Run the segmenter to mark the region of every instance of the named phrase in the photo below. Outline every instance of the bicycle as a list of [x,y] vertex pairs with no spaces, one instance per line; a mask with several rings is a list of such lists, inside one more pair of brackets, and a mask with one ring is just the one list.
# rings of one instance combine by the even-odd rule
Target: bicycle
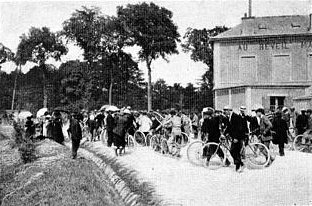
[[[136,143],[134,137],[127,132],[125,136],[126,140],[126,146],[131,153],[135,148],[137,144]],[[125,150],[124,148],[124,152],[125,154]]]
[[135,131],[134,135],[134,139],[137,144],[141,146],[146,146],[147,144],[147,139],[144,133],[138,130],[136,131]]
[[[169,153],[169,147],[168,142],[169,136],[166,132],[164,128],[162,128],[162,130],[160,132],[153,135],[152,136],[150,142],[150,146],[154,151],[159,152],[164,155],[168,155]],[[181,145],[183,137],[178,137],[176,136],[173,142],[172,147],[171,156],[179,156]]]
[[[190,144],[187,150],[187,157],[190,162],[191,163],[198,166],[204,166],[206,161],[205,160],[206,154],[203,152],[206,151],[211,155],[207,168],[212,169],[217,169],[221,167],[226,165],[226,161],[228,158],[229,162],[232,158],[230,154],[231,142],[231,138],[228,136],[224,136],[222,133],[219,139],[219,143],[213,142],[205,142],[198,140]],[[244,158],[247,164],[254,167],[263,168],[269,163],[270,157],[269,149],[265,145],[261,143],[255,142],[250,142],[249,140],[248,144],[243,146]],[[220,148],[223,153],[223,157],[220,157]]]
[[301,134],[296,136],[293,142],[293,147],[295,151],[303,152],[312,153],[312,136],[309,134]]

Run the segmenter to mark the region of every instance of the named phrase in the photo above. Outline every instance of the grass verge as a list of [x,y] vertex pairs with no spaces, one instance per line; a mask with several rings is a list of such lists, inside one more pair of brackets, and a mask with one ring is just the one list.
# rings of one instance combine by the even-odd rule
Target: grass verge
[[164,205],[163,201],[161,199],[156,193],[155,187],[150,183],[145,181],[139,180],[137,173],[137,171],[128,168],[117,160],[117,159],[113,157],[109,157],[91,150],[87,147],[87,146],[83,148],[92,153],[101,159],[108,165],[113,169],[117,176],[118,176],[124,181],[127,186],[134,194],[138,195],[138,202],[143,205],[160,206]]
[[5,182],[6,186],[2,191],[2,206],[29,205],[67,205],[71,206],[82,205],[114,205],[118,206],[125,205],[105,174],[98,168],[96,164],[91,161],[81,158],[74,160],[70,158],[70,151],[65,147],[50,140],[44,140],[37,143],[37,155],[38,159],[30,163],[11,166],[11,171],[6,174],[0,174],[0,180]]

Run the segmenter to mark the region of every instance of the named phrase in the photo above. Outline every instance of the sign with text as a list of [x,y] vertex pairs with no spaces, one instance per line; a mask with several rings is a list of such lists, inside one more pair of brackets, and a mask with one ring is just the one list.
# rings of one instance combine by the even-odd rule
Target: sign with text
[[[258,46],[259,50],[288,50],[290,47],[291,42],[285,41],[281,41],[275,40],[277,41],[262,41],[258,42]],[[308,41],[300,41],[300,45],[302,49],[307,48],[312,48],[312,40]],[[249,46],[248,42],[240,42],[238,46],[238,50],[245,51],[247,51]]]

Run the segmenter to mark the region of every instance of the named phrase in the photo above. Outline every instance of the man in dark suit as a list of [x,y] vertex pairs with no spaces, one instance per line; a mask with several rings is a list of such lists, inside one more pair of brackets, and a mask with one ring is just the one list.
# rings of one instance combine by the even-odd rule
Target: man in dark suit
[[112,146],[113,141],[114,137],[113,130],[115,126],[115,121],[113,116],[112,115],[112,111],[108,110],[107,113],[106,122],[107,138],[107,146],[110,147]]
[[82,139],[82,131],[79,123],[77,119],[75,119],[76,114],[74,113],[73,113],[70,118],[70,123],[68,131],[70,137],[72,141],[72,157],[74,160],[77,156],[77,151],[79,147],[81,139]]
[[225,107],[224,110],[225,114],[228,118],[228,120],[224,134],[228,135],[232,138],[232,142],[230,150],[230,152],[234,160],[234,164],[236,165],[236,171],[238,172],[242,172],[244,168],[244,163],[242,162],[241,153],[244,141],[244,136],[243,121],[241,116],[233,112],[231,108],[229,107]]
[[[204,112],[204,116],[206,116],[206,118],[204,118],[204,121],[202,126],[202,130],[203,134],[208,136],[208,142],[212,142],[219,143],[220,141],[221,132],[220,131],[220,116],[216,116],[213,109],[208,107],[208,111]],[[211,147],[209,148],[205,147],[203,153],[203,154],[207,156],[207,160],[206,165],[209,166],[209,162],[213,153],[215,152],[216,148],[217,147]],[[217,152],[217,155],[222,159],[226,158],[222,150],[219,148]],[[229,167],[230,163],[228,159],[226,159],[225,165]]]

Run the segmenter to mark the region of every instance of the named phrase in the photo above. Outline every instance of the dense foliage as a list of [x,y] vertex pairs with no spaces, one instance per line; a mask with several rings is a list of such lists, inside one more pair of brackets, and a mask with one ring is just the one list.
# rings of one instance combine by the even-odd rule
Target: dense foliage
[[[58,32],[53,32],[47,27],[37,28],[31,27],[28,33],[22,35],[15,55],[6,47],[0,44],[0,64],[11,60],[17,65],[17,69],[9,74],[0,71],[0,110],[10,109],[14,91],[16,91],[13,105],[15,109],[25,109],[34,112],[43,107],[54,108],[60,106],[69,108],[73,110],[98,108],[105,104],[113,104],[119,106],[130,106],[135,109],[149,109],[165,109],[173,107],[189,111],[197,111],[207,106],[212,106],[213,98],[212,94],[213,82],[212,76],[213,72],[213,61],[212,46],[209,42],[209,38],[229,29],[225,27],[216,27],[210,30],[188,29],[184,37],[183,50],[191,53],[191,59],[203,62],[207,67],[207,71],[203,74],[199,87],[189,83],[185,88],[176,82],[173,86],[167,85],[163,79],[152,82],[151,77],[151,62],[160,57],[166,60],[169,55],[178,53],[177,46],[180,36],[172,19],[172,12],[153,3],[144,3],[146,2],[117,7],[117,16],[109,16],[102,14],[98,7],[83,7],[74,11],[70,18],[63,22],[62,30]],[[74,43],[83,50],[84,61],[74,60],[63,62],[59,68],[47,63],[48,59],[52,58],[58,61],[67,53],[66,43]],[[148,81],[144,81],[137,62],[125,49],[137,45],[139,49],[139,60],[146,62],[148,73]],[[18,68],[28,62],[33,62],[37,65],[24,75]]]

